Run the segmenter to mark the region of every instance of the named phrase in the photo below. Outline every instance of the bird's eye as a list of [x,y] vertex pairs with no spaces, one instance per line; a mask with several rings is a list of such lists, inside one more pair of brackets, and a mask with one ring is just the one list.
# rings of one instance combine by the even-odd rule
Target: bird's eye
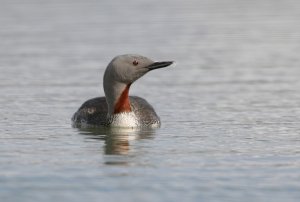
[[135,60],[131,63],[135,66],[139,65],[138,64],[138,61],[136,60]]

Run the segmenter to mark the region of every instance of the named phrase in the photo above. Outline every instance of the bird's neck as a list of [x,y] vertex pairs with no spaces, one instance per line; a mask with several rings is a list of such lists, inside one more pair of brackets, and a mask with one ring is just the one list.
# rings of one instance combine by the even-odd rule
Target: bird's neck
[[115,114],[117,114],[127,112],[131,112],[131,108],[130,104],[129,95],[130,84],[117,83],[113,83],[113,84],[105,86],[104,87],[105,94],[108,107],[108,115],[111,116]]
[[124,112],[131,112],[131,108],[130,104],[129,95],[130,84],[128,84],[123,91],[117,100],[117,101],[114,106],[114,114],[116,114]]

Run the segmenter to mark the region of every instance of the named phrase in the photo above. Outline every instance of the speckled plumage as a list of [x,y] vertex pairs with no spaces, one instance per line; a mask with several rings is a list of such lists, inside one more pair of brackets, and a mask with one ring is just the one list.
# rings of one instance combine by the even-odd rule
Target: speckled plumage
[[[112,119],[108,117],[108,109],[105,97],[97,97],[92,99],[88,100],[84,103],[82,105],[78,110],[73,116],[72,119],[73,123],[77,126],[108,126],[112,123]],[[137,120],[141,127],[145,126],[147,127],[152,126],[156,127],[160,125],[160,119],[156,113],[151,105],[144,99],[137,96],[129,96],[131,108],[133,113],[134,113],[138,120]]]

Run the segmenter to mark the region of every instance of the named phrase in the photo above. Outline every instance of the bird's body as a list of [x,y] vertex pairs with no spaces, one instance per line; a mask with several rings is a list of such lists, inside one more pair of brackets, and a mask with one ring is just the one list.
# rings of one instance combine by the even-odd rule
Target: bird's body
[[137,55],[122,55],[114,58],[108,66],[105,72],[103,82],[105,97],[99,97],[88,100],[82,104],[82,105],[72,117],[73,124],[80,127],[97,126],[133,127],[156,127],[160,126],[160,119],[152,107],[145,99],[135,96],[129,96],[129,89],[132,83],[149,71],[155,69],[169,66],[173,62],[155,62],[145,57]]
[[88,100],[84,103],[82,105],[74,115],[72,119],[75,124],[79,126],[87,126],[91,125],[92,126],[97,125],[108,126],[112,124],[117,125],[121,127],[127,127],[125,126],[135,127],[144,126],[155,127],[160,125],[160,119],[156,113],[153,108],[145,99],[135,96],[129,96],[132,112],[126,112],[120,113],[112,117],[108,117],[108,110],[106,101],[106,97],[98,97]]

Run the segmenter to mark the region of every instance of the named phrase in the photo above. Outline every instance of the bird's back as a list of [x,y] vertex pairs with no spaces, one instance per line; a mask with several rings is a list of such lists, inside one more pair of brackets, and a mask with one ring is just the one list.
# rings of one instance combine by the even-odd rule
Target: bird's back
[[[97,97],[84,102],[82,105],[74,115],[73,114],[72,120],[74,125],[77,126],[89,125],[96,126],[109,126],[111,121],[107,118],[108,110],[107,102],[105,97]],[[158,116],[151,105],[144,99],[137,96],[129,96],[130,100],[131,109],[133,113],[134,113],[138,120],[137,120],[140,126],[154,126],[152,125],[160,126],[160,120]]]

